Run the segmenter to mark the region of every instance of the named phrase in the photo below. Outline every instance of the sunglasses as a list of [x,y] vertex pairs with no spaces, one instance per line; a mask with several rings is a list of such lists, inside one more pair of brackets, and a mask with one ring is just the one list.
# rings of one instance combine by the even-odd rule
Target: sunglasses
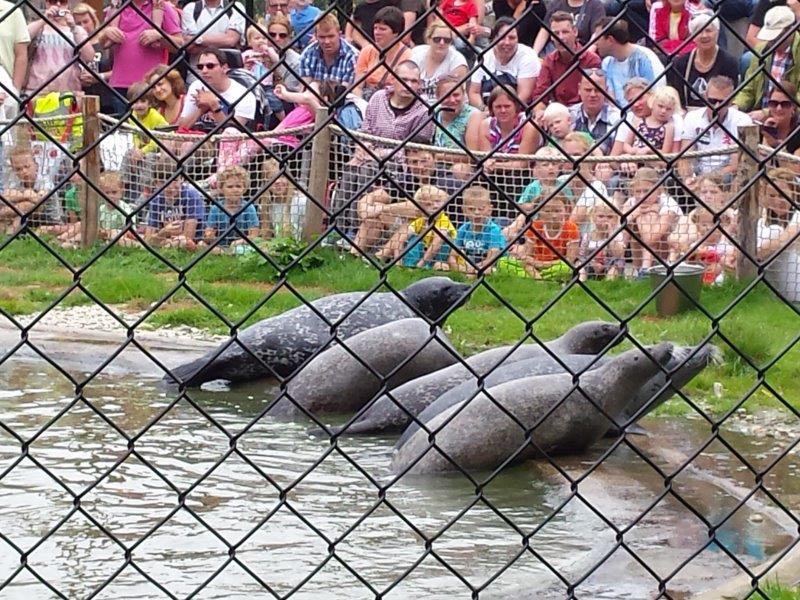
[[284,39],[289,37],[289,33],[277,32],[272,32],[268,31],[268,35],[273,38],[278,39]]
[[436,36],[431,38],[432,42],[436,44],[445,44],[449,45],[452,44],[453,40],[451,37],[448,37]]
[[218,64],[220,63],[198,63],[197,65],[197,69],[200,70],[212,70],[221,65]]
[[771,98],[768,102],[768,107],[772,109],[778,108],[787,109],[792,107],[794,103],[790,100],[771,100]]

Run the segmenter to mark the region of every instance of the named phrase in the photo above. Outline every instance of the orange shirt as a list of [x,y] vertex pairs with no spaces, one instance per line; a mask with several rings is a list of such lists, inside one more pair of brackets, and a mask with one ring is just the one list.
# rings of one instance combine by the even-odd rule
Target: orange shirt
[[544,221],[540,220],[534,220],[525,235],[534,242],[534,252],[533,259],[538,262],[549,262],[559,260],[566,256],[567,247],[570,242],[578,242],[580,238],[580,233],[578,225],[570,220],[566,220],[554,238],[549,237],[544,226]]
[[[359,53],[356,65],[356,79],[360,79],[364,74],[369,73],[364,82],[364,86],[375,88],[379,85],[387,70],[384,65],[389,66],[394,73],[397,65],[406,60],[411,60],[411,50],[406,46],[399,43],[385,54],[381,63],[380,51],[374,46],[370,45],[363,48]],[[383,88],[393,84],[395,80],[390,72],[384,81]]]

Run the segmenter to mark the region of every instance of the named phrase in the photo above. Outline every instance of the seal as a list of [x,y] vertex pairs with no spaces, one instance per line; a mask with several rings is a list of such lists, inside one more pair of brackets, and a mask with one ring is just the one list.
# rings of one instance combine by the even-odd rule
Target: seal
[[201,358],[179,366],[163,378],[190,386],[198,386],[207,381],[218,379],[240,382],[269,377],[288,377],[316,352],[335,341],[332,331],[334,325],[337,340],[345,339],[366,330],[392,321],[419,316],[438,324],[466,300],[471,286],[455,282],[445,277],[429,277],[413,283],[398,294],[394,293],[355,292],[332,295],[255,323]]
[[506,364],[541,356],[549,356],[548,351],[558,356],[574,354],[597,354],[621,341],[623,329],[618,325],[597,320],[577,325],[558,338],[545,343],[547,349],[537,344],[524,344],[517,347],[510,345],[490,349],[472,356],[459,363],[408,382],[380,397],[373,403],[351,424],[332,429],[334,433],[355,434],[402,431],[411,420],[411,415],[417,415],[444,393],[474,376],[473,372],[482,376],[497,368],[499,364]]
[[289,382],[284,391],[267,413],[271,415],[345,413],[357,411],[383,390],[388,389],[435,370],[443,368],[456,362],[458,354],[443,332],[421,319],[415,318],[395,321],[358,333],[340,344],[327,349],[308,362]]
[[[631,425],[670,398],[708,365],[717,360],[720,352],[716,346],[705,344],[701,346],[674,346],[668,363],[638,390],[615,420],[621,425],[627,424],[626,433],[640,434],[647,433],[642,429]],[[577,355],[566,355],[556,360],[548,355],[501,366],[485,377],[482,389],[486,389],[510,381],[530,376],[568,372],[576,374],[601,367],[612,358],[607,356]],[[419,423],[426,424],[434,417],[450,407],[473,398],[481,391],[477,378],[471,378],[442,395],[418,415],[415,422],[411,422],[396,443],[396,447],[400,446],[420,428]],[[605,436],[618,436],[623,432],[618,426],[611,426]],[[667,372],[672,385],[667,385]]]
[[[634,394],[670,360],[673,345],[666,342],[647,349],[650,357],[637,348],[623,353],[611,359],[604,365],[581,375],[578,388],[573,383],[573,376],[567,373],[535,376],[507,382],[488,389],[491,399],[483,392],[472,400],[449,408],[432,419],[429,424],[430,434],[423,430],[418,431],[393,453],[392,468],[397,473],[425,474],[457,470],[477,471],[492,469],[545,454],[580,453],[601,438],[609,428],[615,415],[619,414]],[[429,435],[433,435],[435,446],[429,441]]]
[[647,433],[640,429],[631,429],[631,425],[671,398],[698,374],[711,364],[721,362],[722,352],[717,346],[707,343],[696,346],[675,346],[671,356],[664,369],[651,378],[636,394],[625,407],[616,420],[619,426],[612,425],[606,434],[609,438],[623,434],[623,429],[630,433]]

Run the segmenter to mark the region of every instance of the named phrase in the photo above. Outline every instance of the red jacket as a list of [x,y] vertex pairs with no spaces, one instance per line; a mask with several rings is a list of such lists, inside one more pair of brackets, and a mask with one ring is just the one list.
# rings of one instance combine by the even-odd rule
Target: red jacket
[[[678,49],[689,36],[688,24],[692,14],[685,8],[681,11],[680,18],[678,25],[678,39],[669,39],[670,27],[670,16],[671,8],[665,1],[661,6],[653,9],[653,13],[655,26],[655,33],[654,38],[656,43],[661,50],[668,55],[672,55],[676,53]],[[681,47],[679,54],[684,54],[695,48],[695,44],[693,41]]]

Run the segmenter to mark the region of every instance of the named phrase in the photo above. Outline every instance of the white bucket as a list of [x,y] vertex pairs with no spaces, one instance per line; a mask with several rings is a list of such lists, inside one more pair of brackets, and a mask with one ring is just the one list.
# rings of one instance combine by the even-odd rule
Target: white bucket
[[766,270],[766,278],[774,287],[779,294],[786,300],[793,303],[800,303],[800,251],[795,247],[784,249],[778,256],[769,266]]

